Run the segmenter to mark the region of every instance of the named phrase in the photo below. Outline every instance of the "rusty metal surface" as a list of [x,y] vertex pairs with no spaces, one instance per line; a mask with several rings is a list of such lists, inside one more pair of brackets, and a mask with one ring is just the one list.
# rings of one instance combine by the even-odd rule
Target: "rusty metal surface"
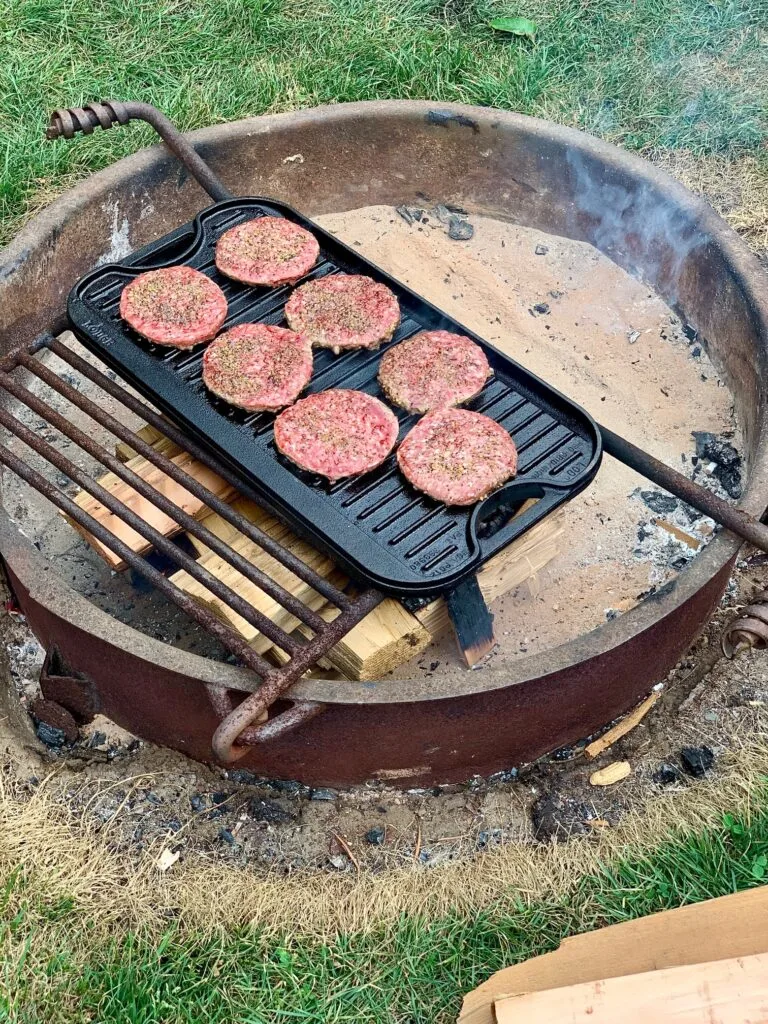
[[[768,286],[756,259],[707,204],[640,159],[577,132],[516,115],[467,107],[410,102],[343,105],[263,118],[207,129],[191,137],[202,155],[235,193],[275,195],[311,214],[352,209],[366,203],[409,203],[417,192],[554,233],[599,243],[600,214],[575,200],[583,176],[628,196],[640,194],[705,236],[706,244],[685,259],[673,290],[667,276],[668,244],[641,251],[636,243],[608,254],[626,268],[633,266],[697,327],[734,397],[748,448],[748,481],[742,507],[759,516],[768,503],[764,380],[768,378]],[[455,780],[530,758],[593,729],[623,711],[663,675],[700,629],[724,588],[738,541],[723,532],[659,595],[583,637],[554,649],[472,673],[459,669],[425,679],[361,683],[302,679],[288,692],[291,700],[325,704],[325,711],[286,737],[252,749],[242,763],[271,775],[343,785],[376,775],[399,784]],[[58,639],[78,670],[98,680],[105,713],[130,729],[137,702],[144,702],[145,737],[202,758],[218,720],[205,693],[206,682],[250,693],[255,683],[248,673],[170,648],[108,617],[71,589],[0,511],[0,545],[20,601],[40,637]],[[109,251],[114,217],[126,219],[132,249],[189,220],[206,200],[163,148],[155,146],[94,175],[34,220],[0,257],[0,356],[48,326],[73,282]],[[186,707],[183,731],[165,717],[157,693],[179,712]],[[299,151],[305,162],[284,162]]]
[[[285,737],[249,749],[239,765],[267,777],[299,779],[315,785],[348,786],[370,778],[405,787],[464,781],[474,774],[486,775],[511,765],[523,763],[591,732],[623,712],[674,664],[716,606],[730,572],[729,563],[674,614],[656,622],[623,644],[584,659],[577,667],[565,666],[545,676],[506,685],[497,680],[494,688],[431,700],[412,693],[399,702],[372,699],[369,703],[328,703],[322,713]],[[208,701],[199,699],[199,688],[189,676],[146,662],[139,673],[133,653],[117,647],[108,654],[104,646],[87,642],[87,631],[67,624],[21,589],[19,580],[10,576],[35,632],[75,653],[80,668],[99,679],[104,714],[130,728],[140,703],[144,739],[172,746],[195,759],[209,760],[210,735],[218,720]]]
[[749,603],[741,609],[739,615],[726,625],[722,635],[721,644],[723,652],[727,658],[732,659],[742,650],[754,648],[760,650],[768,648],[768,591],[762,591],[754,596]]
[[216,201],[232,198],[232,194],[171,120],[154,106],[141,102],[104,101],[92,103],[83,108],[60,108],[51,115],[45,137],[51,140],[59,138],[70,139],[77,133],[91,134],[96,126],[106,130],[116,125],[126,125],[132,120],[141,120],[151,125],[168,147],[212,198]]
[[[163,553],[291,657],[278,669],[245,641],[239,633],[202,604],[198,603],[107,529],[62,490],[5,446],[0,444],[0,463],[18,475],[79,525],[111,549],[262,679],[260,687],[234,708],[225,698],[211,700],[222,719],[212,739],[212,753],[225,764],[243,757],[250,743],[263,743],[298,726],[321,711],[322,705],[298,706],[265,729],[250,730],[277,699],[383,599],[377,591],[369,590],[352,599],[332,587],[329,592],[337,596],[341,612],[329,623],[290,594],[85,432],[56,410],[12,374],[20,366],[133,448],[206,504],[220,504],[228,519],[241,531],[248,519],[216,498],[214,494],[44,364],[37,357],[48,346],[68,364],[88,366],[88,377],[103,388],[106,383],[126,395],[124,390],[48,335],[34,340],[29,350],[16,349],[6,357],[0,376],[0,388],[42,419],[211,549],[315,632],[310,640],[300,640],[283,630],[142,518],[93,477],[6,409],[0,406],[0,424],[149,542],[151,547]],[[282,564],[295,565],[299,560],[272,539],[270,549]],[[311,583],[327,584],[315,571],[301,562],[300,571]],[[202,460],[216,471],[219,463],[201,451]],[[143,414],[152,411],[143,403],[134,399],[133,408]],[[180,435],[184,449],[190,447]]]

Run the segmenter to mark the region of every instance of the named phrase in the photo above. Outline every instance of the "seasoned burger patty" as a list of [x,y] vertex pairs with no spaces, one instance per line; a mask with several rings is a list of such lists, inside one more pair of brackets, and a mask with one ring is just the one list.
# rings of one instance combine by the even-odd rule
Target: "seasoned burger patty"
[[214,282],[198,271],[186,266],[177,266],[144,272],[123,288],[120,300],[120,316],[142,336],[157,344],[171,347],[190,348],[215,336],[227,316],[227,302],[223,292]]
[[420,332],[386,352],[381,359],[378,376],[384,392],[392,402],[412,412],[427,412],[433,409],[461,404],[480,392],[491,372],[485,355],[481,348],[467,337],[440,330]]
[[312,348],[309,340],[289,330],[261,324],[243,324],[228,330],[213,341],[205,351],[203,361],[203,381],[209,389],[230,404],[247,410],[258,411],[276,411],[293,402],[309,382],[313,369]]
[[419,490],[448,505],[471,505],[484,498],[516,473],[517,451],[511,437],[502,426],[484,415],[463,409],[446,408],[426,414],[410,432],[400,446],[397,457],[400,468],[407,479]]
[[400,319],[399,305],[395,296],[389,289],[365,276],[339,274],[310,281],[296,289],[287,302],[285,312],[288,323],[293,330],[307,335],[315,346],[331,348],[335,351],[358,348],[372,349],[391,337]]
[[328,477],[332,481],[345,477],[365,473],[381,464],[394,447],[398,434],[398,421],[392,412],[378,399],[359,391],[336,389],[310,395],[279,414],[275,422],[274,437],[279,451],[303,469]]
[[293,283],[306,274],[316,262],[319,254],[319,243],[311,233],[298,225],[283,218],[263,216],[231,228],[222,235],[216,244],[215,259],[217,268],[228,277],[247,284],[269,286]]

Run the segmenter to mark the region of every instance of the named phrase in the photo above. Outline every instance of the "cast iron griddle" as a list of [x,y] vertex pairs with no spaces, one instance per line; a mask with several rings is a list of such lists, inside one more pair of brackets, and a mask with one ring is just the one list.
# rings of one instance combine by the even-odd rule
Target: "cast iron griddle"
[[[85,276],[70,293],[67,311],[76,336],[147,398],[241,476],[274,513],[337,560],[357,580],[397,595],[432,595],[449,589],[590,482],[599,468],[601,448],[597,426],[587,413],[551,387],[286,205],[257,198],[240,198],[219,203],[201,212],[194,221],[115,264],[102,266]],[[285,326],[284,306],[292,287],[253,288],[221,276],[214,264],[214,243],[226,229],[261,215],[285,217],[309,229],[321,243],[320,259],[305,280],[339,272],[367,275],[387,285],[398,297],[403,318],[392,340],[376,351],[351,351],[336,356],[330,350],[316,350],[310,392],[340,387],[360,390],[384,399],[377,382],[378,361],[386,349],[423,329],[457,331],[474,339],[485,351],[493,372],[482,392],[467,407],[495,419],[511,433],[520,454],[517,478],[473,508],[450,508],[419,493],[399,473],[394,454],[374,472],[334,483],[300,470],[277,452],[273,438],[274,413],[250,413],[231,407],[207,391],[201,377],[204,345],[185,351],[160,347],[145,341],[118,317],[120,290],[144,270],[184,263],[205,273],[220,285],[230,303],[225,328],[250,321]],[[403,438],[418,417],[396,408]],[[530,497],[538,501],[514,519],[511,513]]]

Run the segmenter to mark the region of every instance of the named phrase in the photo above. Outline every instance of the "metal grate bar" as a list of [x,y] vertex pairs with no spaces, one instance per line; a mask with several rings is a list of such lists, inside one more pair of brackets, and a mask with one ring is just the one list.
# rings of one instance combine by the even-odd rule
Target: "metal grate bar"
[[[47,346],[58,357],[140,417],[144,419],[184,450],[212,469],[239,490],[243,490],[243,482],[225,466],[217,464],[208,452],[150,407],[88,363],[57,339],[51,338]],[[301,560],[198,482],[190,479],[183,485],[214,511],[339,608],[344,609],[352,606],[354,599],[345,594]],[[153,452],[152,457],[146,456],[156,465],[157,452]]]
[[133,569],[143,576],[191,618],[210,633],[229,651],[255,672],[265,678],[276,669],[252,648],[238,633],[173,584],[141,556],[134,552],[100,523],[89,515],[54,484],[5,447],[0,444],[0,462],[49,500],[64,513],[85,528],[103,543],[109,546]]
[[[251,582],[277,601],[288,611],[316,632],[325,628],[326,622],[302,601],[281,586],[192,516],[187,513],[114,456],[88,439],[94,448],[89,452],[117,476],[136,490],[232,566]],[[166,456],[158,452],[127,427],[64,381],[35,357],[22,355],[20,363],[62,396],[120,439],[134,447],[140,454],[187,490],[191,477]]]
[[[0,409],[0,424],[16,436],[50,463],[73,480],[161,552],[175,561],[194,578],[258,630],[288,653],[295,653],[302,645],[219,580],[171,541],[147,523],[139,516],[72,462],[5,410]],[[7,375],[1,375],[0,385],[16,398],[95,458],[99,457],[100,446],[89,437]]]

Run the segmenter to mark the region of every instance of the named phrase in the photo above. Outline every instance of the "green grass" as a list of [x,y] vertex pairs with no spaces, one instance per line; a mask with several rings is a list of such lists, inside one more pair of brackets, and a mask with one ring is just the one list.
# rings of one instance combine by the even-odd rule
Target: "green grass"
[[[697,153],[760,151],[768,134],[768,48],[765,41],[768,3],[762,0],[525,0],[368,0],[0,0],[0,157],[4,162],[0,195],[0,218],[6,238],[23,213],[77,178],[145,144],[152,138],[148,129],[101,133],[69,143],[46,144],[41,140],[45,117],[52,108],[108,97],[145,99],[158,104],[185,129],[244,116],[329,102],[392,98],[425,98],[484,104],[545,116],[586,129],[632,148],[686,147]],[[536,43],[496,34],[486,26],[490,17],[507,13],[526,14],[540,24]]]
[[65,900],[47,903],[19,873],[7,881],[3,918],[5,922],[5,1008],[0,994],[0,1020],[50,1024],[98,1021],[102,1024],[232,1024],[261,1024],[296,1021],[396,1024],[448,1024],[456,1019],[462,995],[501,967],[554,948],[567,935],[759,885],[765,877],[768,854],[768,800],[763,796],[749,822],[726,814],[721,828],[665,842],[653,855],[613,863],[579,881],[569,895],[554,903],[528,905],[521,899],[513,911],[499,909],[469,917],[455,915],[430,924],[407,918],[373,933],[343,936],[324,944],[286,936],[280,943],[266,943],[257,932],[244,930],[202,939],[174,927],[159,941],[131,933],[102,945],[89,935],[93,925]]

